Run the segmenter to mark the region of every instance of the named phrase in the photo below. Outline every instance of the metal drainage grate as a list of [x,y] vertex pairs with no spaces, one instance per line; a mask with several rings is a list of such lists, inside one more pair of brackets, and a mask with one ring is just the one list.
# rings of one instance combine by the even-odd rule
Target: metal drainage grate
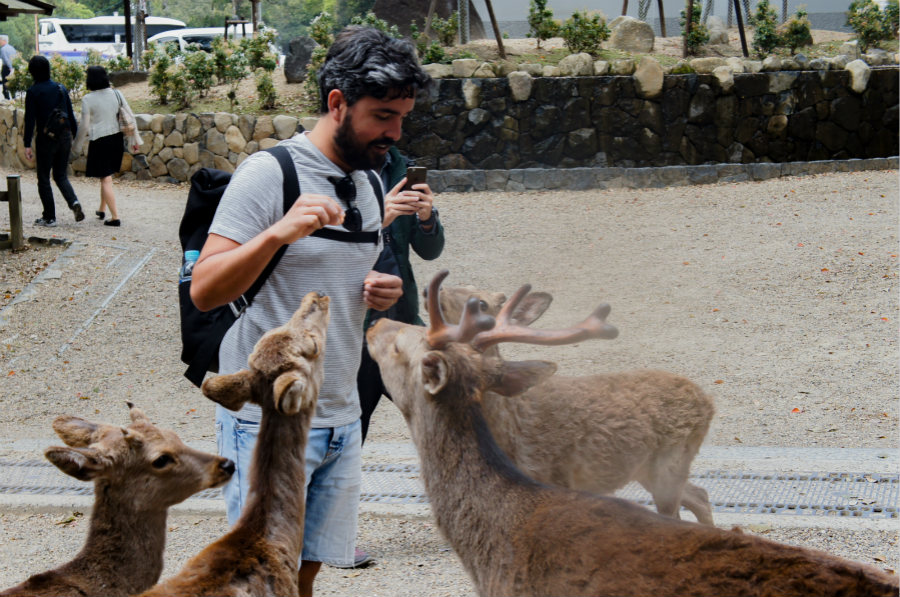
[[[869,473],[758,473],[727,471],[707,471],[691,477],[692,482],[708,490],[714,512],[727,513],[857,517],[879,519],[897,519],[900,496],[900,475]],[[65,476],[48,462],[33,460],[0,460],[0,494],[61,495],[92,496],[93,486]],[[418,465],[363,464],[361,498],[363,502],[390,504],[428,504]],[[639,484],[631,483],[617,492],[617,496],[648,506],[654,505],[651,497]],[[201,499],[219,499],[222,489],[212,489],[198,493],[193,497]]]

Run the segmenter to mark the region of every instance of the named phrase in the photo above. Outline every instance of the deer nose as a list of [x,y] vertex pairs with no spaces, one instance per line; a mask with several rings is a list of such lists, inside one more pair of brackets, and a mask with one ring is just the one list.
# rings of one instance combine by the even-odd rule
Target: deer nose
[[230,477],[234,474],[235,470],[235,463],[229,459],[224,459],[219,465],[219,469],[224,473]]

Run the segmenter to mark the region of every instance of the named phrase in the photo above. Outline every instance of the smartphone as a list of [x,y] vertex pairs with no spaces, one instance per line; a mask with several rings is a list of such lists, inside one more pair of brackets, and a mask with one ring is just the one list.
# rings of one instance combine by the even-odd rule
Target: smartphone
[[418,184],[426,183],[427,168],[423,167],[409,167],[406,172],[407,182],[403,190],[412,190],[412,186]]

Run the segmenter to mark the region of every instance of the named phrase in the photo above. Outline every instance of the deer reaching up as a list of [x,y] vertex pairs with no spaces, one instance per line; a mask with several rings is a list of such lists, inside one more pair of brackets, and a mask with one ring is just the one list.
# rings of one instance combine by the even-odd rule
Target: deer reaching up
[[453,547],[481,595],[833,595],[855,596],[898,595],[897,579],[876,569],[819,552],[785,545],[752,536],[661,516],[625,500],[540,484],[521,473],[496,445],[482,414],[484,388],[497,385],[513,395],[555,372],[554,364],[543,362],[505,362],[478,352],[497,342],[555,343],[614,335],[602,322],[609,308],[600,308],[580,326],[557,333],[508,325],[494,327],[493,317],[478,313],[477,298],[470,301],[458,326],[447,326],[440,316],[436,293],[445,271],[431,281],[428,329],[383,319],[367,331],[368,348],[380,366],[385,385],[407,421],[420,458],[423,480],[439,527]]
[[142,596],[234,596],[241,595],[290,597],[298,594],[298,560],[302,550],[305,507],[305,453],[309,431],[324,373],[325,338],[329,317],[329,298],[317,293],[308,293],[288,323],[265,334],[258,342],[248,360],[250,370],[208,378],[201,387],[206,396],[229,409],[238,411],[247,401],[260,405],[262,412],[259,433],[253,456],[248,501],[233,529],[189,560],[178,574],[147,591]]
[[94,502],[86,544],[74,559],[58,568],[32,576],[21,584],[0,593],[4,596],[129,596],[152,586],[159,578],[162,570],[166,527],[167,509],[202,490],[221,486],[231,478],[236,466],[230,460],[189,448],[173,432],[155,427],[141,410],[128,403],[132,423],[127,427],[95,423],[73,416],[58,417],[53,424],[54,430],[69,447],[49,447],[44,455],[62,471],[80,480],[94,482]]
[[[608,495],[635,479],[652,495],[658,512],[678,519],[681,505],[687,507],[701,523],[714,524],[707,490],[688,482],[690,467],[705,437],[715,410],[712,399],[688,379],[665,371],[638,370],[578,377],[555,375],[525,391],[522,396],[509,397],[496,392],[485,392],[482,401],[483,414],[498,445],[523,472],[541,482]],[[508,301],[503,293],[482,291],[470,286],[441,288],[440,306],[447,321],[458,321],[468,299],[475,296],[481,310],[493,316],[527,326],[539,318],[550,305],[552,295],[540,292],[517,293]],[[500,357],[497,345],[488,348],[484,354]]]

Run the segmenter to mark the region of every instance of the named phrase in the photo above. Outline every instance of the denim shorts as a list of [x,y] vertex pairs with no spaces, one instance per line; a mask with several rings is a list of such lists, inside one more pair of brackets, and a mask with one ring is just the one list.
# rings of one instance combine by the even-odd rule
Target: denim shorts
[[[340,566],[353,565],[361,482],[361,426],[358,420],[351,424],[340,427],[311,429],[306,452],[306,509],[303,547],[301,559]],[[236,463],[236,470],[231,480],[223,489],[228,520],[232,526],[236,523],[247,500],[253,451],[259,430],[259,423],[236,418],[226,409],[217,405],[216,412],[218,454]]]

